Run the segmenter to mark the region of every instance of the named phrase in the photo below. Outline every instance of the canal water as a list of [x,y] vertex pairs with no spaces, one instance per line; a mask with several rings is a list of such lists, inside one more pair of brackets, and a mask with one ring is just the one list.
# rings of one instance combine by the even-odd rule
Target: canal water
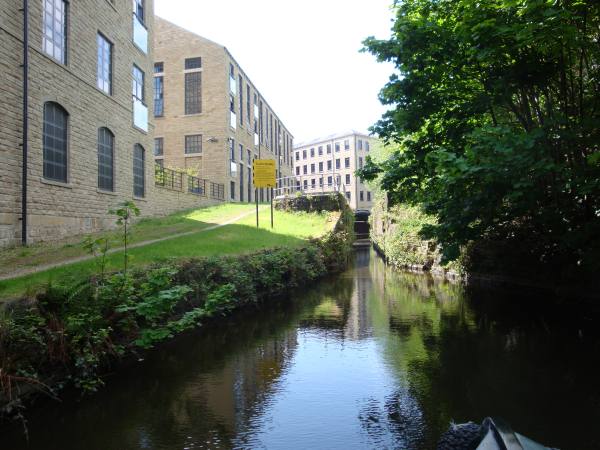
[[451,422],[480,421],[487,416],[502,417],[520,432],[549,446],[580,450],[600,448],[600,385],[598,336],[585,318],[569,319],[561,308],[539,294],[485,287],[467,289],[422,275],[402,273],[386,268],[381,259],[368,251],[359,251],[352,269],[340,276],[301,289],[294,297],[275,300],[255,311],[247,311],[169,343],[136,366],[107,377],[107,386],[95,395],[41,406],[28,419],[29,445],[19,427],[1,430],[0,449],[88,450],[269,449],[433,449],[438,438]]

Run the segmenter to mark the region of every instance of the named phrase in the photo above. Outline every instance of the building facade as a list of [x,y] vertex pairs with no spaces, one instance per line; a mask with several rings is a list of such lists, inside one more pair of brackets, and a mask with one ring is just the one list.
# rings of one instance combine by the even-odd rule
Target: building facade
[[[201,178],[208,178],[225,185],[225,198],[230,201],[251,202],[255,200],[255,193],[252,184],[252,160],[257,159],[276,159],[277,178],[285,178],[286,187],[291,183],[293,136],[275,113],[244,71],[225,47],[186,30],[156,16],[155,21],[154,53],[154,121],[156,125],[154,147],[154,156],[157,163],[165,167],[184,169]],[[259,201],[268,201],[272,195],[268,189],[259,190]]]
[[354,131],[332,135],[298,144],[294,149],[294,175],[297,189],[307,193],[328,192],[336,191],[343,192],[346,197],[351,208],[355,210],[360,209],[370,210],[372,206],[373,195],[368,186],[354,174],[357,170],[363,167],[365,159],[376,139],[364,134]]
[[[152,98],[152,90],[146,79],[151,73],[151,49],[153,0],[136,0],[132,3],[113,0],[27,0],[0,0],[0,65],[3,76],[0,102],[3,113],[0,122],[0,246],[7,246],[22,240],[23,184],[27,185],[27,242],[53,239],[102,229],[112,221],[106,211],[124,199],[139,198],[142,210],[153,178],[151,125],[148,121],[146,99]],[[28,102],[27,106],[28,126],[24,124],[23,103],[24,98],[23,67],[25,42],[23,5],[28,2]],[[22,176],[24,139],[27,143],[27,177]]]

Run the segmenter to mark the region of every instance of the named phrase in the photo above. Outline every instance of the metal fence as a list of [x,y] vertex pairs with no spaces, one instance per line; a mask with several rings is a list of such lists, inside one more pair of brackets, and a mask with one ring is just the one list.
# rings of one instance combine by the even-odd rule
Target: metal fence
[[219,184],[212,182],[210,182],[210,194],[213,199],[222,200],[226,199],[225,198],[224,186],[223,184]]
[[199,196],[208,197],[209,192],[206,187],[210,184],[210,197],[214,199],[221,200],[225,199],[224,185],[189,175],[181,171],[171,169],[162,167],[156,163],[155,168],[155,185],[167,189],[180,192],[186,191]]

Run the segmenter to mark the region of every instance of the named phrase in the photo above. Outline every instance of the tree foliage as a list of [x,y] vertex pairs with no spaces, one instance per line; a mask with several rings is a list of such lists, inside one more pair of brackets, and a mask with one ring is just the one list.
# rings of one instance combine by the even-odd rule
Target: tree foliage
[[396,16],[390,40],[365,39],[365,48],[380,60],[394,63],[397,71],[380,93],[380,100],[392,107],[372,129],[387,143],[397,143],[399,149],[384,162],[369,161],[361,175],[369,180],[378,176],[391,201],[422,205],[426,212],[437,216],[440,222],[423,230],[425,236],[437,238],[443,245],[447,258],[457,257],[460,246],[474,240],[487,239],[523,244],[540,260],[548,264],[573,267],[592,264],[600,248],[600,91],[600,2],[588,0],[404,0],[395,4]]

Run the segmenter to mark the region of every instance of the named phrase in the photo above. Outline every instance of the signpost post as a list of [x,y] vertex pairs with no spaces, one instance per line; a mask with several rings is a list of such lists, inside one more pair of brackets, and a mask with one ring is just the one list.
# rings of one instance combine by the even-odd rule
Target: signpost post
[[[257,194],[259,188],[274,188],[276,184],[276,177],[275,160],[263,159],[255,159],[253,162],[253,182]],[[271,228],[273,228],[273,192],[271,189]],[[259,226],[258,217],[258,195],[256,196],[256,207],[257,227]]]

